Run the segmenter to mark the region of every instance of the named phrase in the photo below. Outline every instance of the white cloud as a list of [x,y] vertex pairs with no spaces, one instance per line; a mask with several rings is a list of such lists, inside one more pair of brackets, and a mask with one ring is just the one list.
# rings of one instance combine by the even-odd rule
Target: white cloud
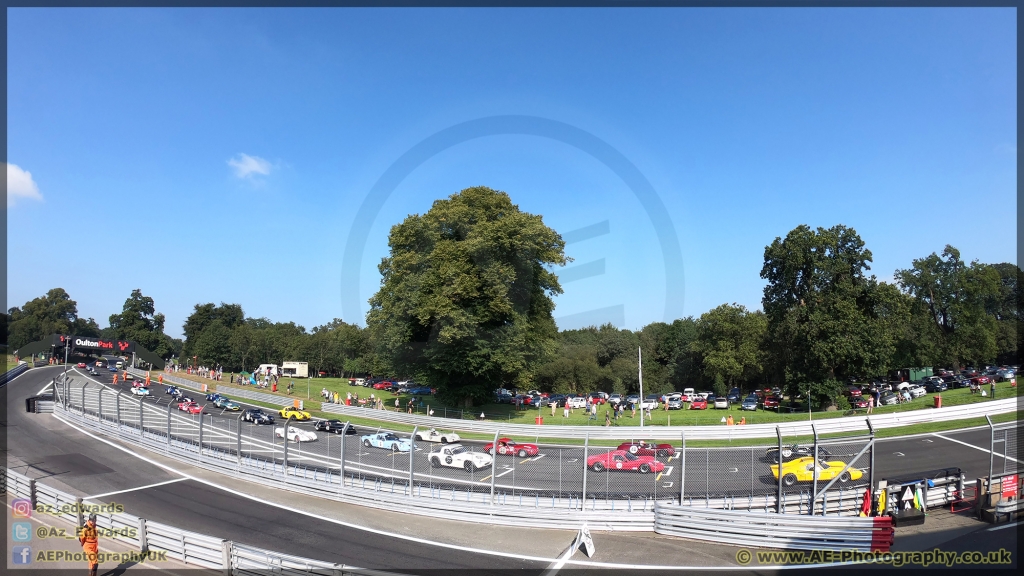
[[231,158],[226,162],[235,170],[235,175],[239,178],[250,178],[254,175],[269,175],[272,167],[269,161],[262,158],[248,155],[240,152],[235,158]]
[[22,169],[16,165],[7,163],[7,207],[13,206],[18,198],[27,198],[41,201],[43,198],[36,183],[33,181],[31,173]]

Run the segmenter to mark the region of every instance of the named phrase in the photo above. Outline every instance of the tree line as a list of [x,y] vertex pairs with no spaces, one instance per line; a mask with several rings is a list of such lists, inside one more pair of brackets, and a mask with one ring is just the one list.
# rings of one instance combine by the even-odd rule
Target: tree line
[[645,394],[694,387],[723,393],[733,387],[748,389],[779,386],[792,395],[809,393],[820,404],[836,403],[848,378],[869,378],[907,367],[931,366],[958,367],[994,362],[1017,363],[1022,331],[1021,269],[1012,263],[964,262],[954,246],[912,261],[908,268],[895,271],[893,282],[884,282],[869,274],[872,255],[854,229],[841,225],[814,229],[803,224],[766,246],[760,277],[766,281],[760,311],[726,303],[697,316],[649,324],[638,330],[619,329],[611,325],[559,331],[552,318],[553,296],[562,293],[555,270],[567,262],[561,236],[544,224],[541,216],[521,212],[506,193],[476,186],[435,202],[426,214],[411,215],[390,230],[389,255],[380,262],[381,288],[371,299],[366,328],[337,319],[309,330],[294,323],[247,317],[240,304],[196,304],[183,325],[184,340],[169,338],[152,299],[135,289],[105,329],[77,315],[77,305],[61,287],[4,314],[9,350],[57,332],[134,340],[164,358],[231,371],[249,370],[263,363],[307,361],[312,375],[408,377],[438,388],[444,402],[467,405],[489,401],[494,388],[537,388],[562,393],[595,391],[629,393],[638,392],[638,350],[642,351]]

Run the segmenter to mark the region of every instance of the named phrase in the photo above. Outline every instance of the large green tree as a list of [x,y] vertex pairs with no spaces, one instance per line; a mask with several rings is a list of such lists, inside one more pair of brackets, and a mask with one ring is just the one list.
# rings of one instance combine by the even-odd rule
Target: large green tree
[[[750,312],[742,305],[724,304],[703,314],[697,322],[697,335],[690,348],[700,356],[704,373],[714,382],[722,381],[727,388],[746,382],[759,381],[762,370],[762,347],[767,327],[767,319],[761,311]],[[715,390],[721,394],[726,390]]]
[[140,289],[135,289],[125,302],[121,313],[109,315],[109,329],[105,331],[113,338],[135,341],[148,350],[164,358],[169,357],[174,351],[175,345],[168,336],[164,334],[165,316],[155,311],[155,304],[153,298],[143,295]]
[[960,253],[955,247],[947,245],[941,255],[934,253],[924,258],[914,260],[911,268],[897,271],[896,275],[900,286],[926,308],[938,332],[941,355],[945,364],[960,367],[967,361],[980,362],[993,360],[998,352],[997,340],[998,322],[991,309],[992,303],[1002,297],[1000,274],[995,267],[974,261],[968,264],[961,260]]
[[367,322],[380,349],[396,372],[421,376],[438,389],[442,400],[466,405],[487,400],[495,388],[523,386],[532,382],[537,361],[554,350],[556,329],[552,316],[554,295],[562,292],[556,276],[547,266],[566,264],[562,237],[544,224],[541,216],[522,212],[506,193],[483,187],[472,187],[437,202],[424,214],[411,215],[389,231],[390,254],[378,265],[382,275],[381,288],[371,299]]
[[849,376],[863,376],[890,362],[885,354],[892,354],[891,335],[880,344],[878,330],[891,329],[894,319],[889,317],[902,312],[886,308],[891,291],[882,290],[874,277],[865,275],[873,256],[854,229],[841,225],[813,230],[808,226],[801,225],[766,247],[761,277],[767,281],[762,302],[767,319],[767,348],[777,375],[785,384],[789,394],[810,393],[817,404],[829,404],[838,398],[843,380]]
[[77,304],[63,288],[55,288],[48,291],[46,295],[38,297],[25,303],[21,308],[13,307],[8,312],[6,337],[9,349],[16,350],[26,344],[37,341],[52,334],[61,334],[85,336],[100,336],[100,329],[92,318],[84,319],[78,317]]

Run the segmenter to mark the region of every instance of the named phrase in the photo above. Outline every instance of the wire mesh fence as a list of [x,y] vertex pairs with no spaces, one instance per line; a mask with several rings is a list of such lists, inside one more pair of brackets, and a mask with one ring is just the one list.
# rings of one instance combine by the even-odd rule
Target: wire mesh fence
[[[135,395],[73,379],[63,391],[73,411],[80,411],[116,431],[131,431],[171,449],[212,456],[242,466],[297,475],[339,485],[372,485],[419,495],[448,495],[474,502],[512,503],[549,501],[555,506],[632,510],[635,506],[646,509],[656,501],[672,501],[729,507],[775,509],[793,513],[824,513],[847,508],[867,488],[870,478],[872,437],[869,432],[854,438],[808,438],[781,434],[778,443],[739,447],[687,446],[684,432],[677,443],[625,437],[619,442],[537,436],[530,438],[498,435],[492,439],[460,438],[459,430],[416,429],[416,434],[339,423],[328,425],[284,419],[276,412],[268,412],[274,419],[260,424],[243,409],[236,411],[218,408],[195,392],[191,398],[165,394]],[[1009,433],[1004,440],[1015,448],[1015,434]]]

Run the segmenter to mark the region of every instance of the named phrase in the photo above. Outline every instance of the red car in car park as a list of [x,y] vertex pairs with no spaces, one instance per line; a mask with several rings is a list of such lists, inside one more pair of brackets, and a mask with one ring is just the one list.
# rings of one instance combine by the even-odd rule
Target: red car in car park
[[707,404],[707,400],[698,396],[692,399],[690,403],[690,409],[706,410],[708,405]]
[[607,470],[621,470],[636,471],[642,473],[661,472],[665,469],[665,464],[657,460],[652,456],[644,456],[636,455],[624,450],[615,450],[592,456],[587,459],[587,466],[595,472],[601,472]]
[[389,381],[383,381],[374,384],[372,389],[379,390],[391,390],[393,386],[393,383]]
[[862,390],[856,386],[851,385],[846,387],[844,394],[850,398],[858,398],[862,396]]
[[675,455],[674,447],[670,444],[665,443],[661,444],[656,444],[639,440],[637,441],[625,442],[619,445],[618,450],[624,450],[636,455],[662,457],[667,457]]
[[[497,455],[515,455],[521,458],[536,456],[539,451],[538,447],[533,444],[520,444],[508,438],[500,438],[498,441]],[[484,446],[484,452],[491,454],[495,454],[492,441]]]
[[981,375],[983,376],[977,376],[971,379],[972,383],[973,381],[977,386],[989,384],[993,380],[987,376]]
[[856,408],[867,408],[869,405],[869,401],[861,397],[856,397],[849,400],[851,407]]
[[779,408],[781,400],[778,396],[769,396],[764,399],[763,407],[766,409],[775,409]]

